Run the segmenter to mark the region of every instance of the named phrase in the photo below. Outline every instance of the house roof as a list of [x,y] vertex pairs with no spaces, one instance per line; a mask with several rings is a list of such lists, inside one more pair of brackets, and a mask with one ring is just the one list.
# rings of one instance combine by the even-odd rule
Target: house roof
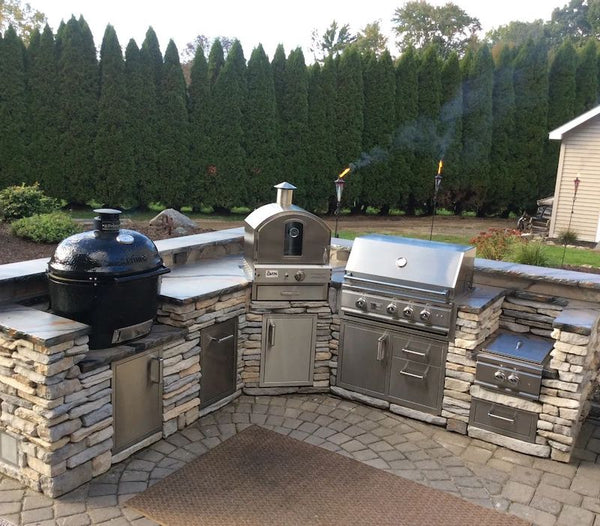
[[562,140],[564,134],[586,122],[596,116],[600,114],[600,104],[592,109],[580,115],[574,119],[559,127],[549,133],[549,140]]

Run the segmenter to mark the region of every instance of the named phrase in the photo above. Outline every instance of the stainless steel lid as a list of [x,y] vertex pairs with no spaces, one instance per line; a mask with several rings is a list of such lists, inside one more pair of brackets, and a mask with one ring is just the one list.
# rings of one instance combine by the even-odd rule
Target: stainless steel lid
[[525,334],[518,334],[499,331],[495,337],[487,344],[484,345],[484,350],[490,353],[538,364],[542,364],[546,361],[553,346],[553,341],[533,335]]
[[373,234],[355,238],[346,267],[346,276],[372,277],[372,279],[404,287],[427,288],[438,291],[463,290],[471,286],[476,247]]

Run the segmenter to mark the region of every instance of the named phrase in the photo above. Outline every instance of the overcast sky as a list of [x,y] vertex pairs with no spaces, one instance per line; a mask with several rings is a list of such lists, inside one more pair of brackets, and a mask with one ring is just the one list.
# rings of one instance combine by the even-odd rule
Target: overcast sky
[[[110,23],[115,27],[122,47],[133,37],[139,45],[143,41],[146,30],[151,25],[157,34],[163,53],[169,40],[173,38],[180,51],[200,33],[211,38],[221,35],[240,39],[247,59],[253,48],[261,43],[271,58],[278,43],[283,43],[286,53],[298,46],[302,46],[308,61],[312,30],[317,29],[321,34],[335,19],[340,25],[349,23],[353,34],[369,23],[379,20],[383,31],[393,40],[390,21],[396,8],[404,4],[402,0],[305,0],[291,2],[287,0],[172,0],[159,2],[149,0],[29,0],[30,5],[46,14],[51,27],[55,32],[61,20],[68,20],[73,13],[76,17],[83,15],[93,31],[96,45],[99,49],[106,24]],[[563,6],[568,0],[453,0],[469,14],[479,19],[485,30],[516,20],[531,21],[539,18],[548,20],[554,8]],[[444,5],[448,0],[429,0],[429,4]],[[397,53],[395,46],[391,45],[392,55]]]

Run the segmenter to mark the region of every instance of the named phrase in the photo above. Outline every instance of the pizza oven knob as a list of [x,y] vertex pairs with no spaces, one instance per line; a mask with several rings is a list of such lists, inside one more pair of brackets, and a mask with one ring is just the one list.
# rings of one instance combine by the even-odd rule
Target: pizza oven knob
[[405,318],[412,318],[413,314],[413,308],[410,306],[406,306],[403,310],[403,314]]
[[305,275],[304,271],[300,270],[298,270],[294,275],[295,280],[298,281],[302,281],[305,279]]
[[431,316],[431,312],[426,309],[423,309],[420,313],[419,315],[422,321],[427,321],[429,320]]
[[355,304],[357,308],[365,310],[364,309],[366,308],[366,304],[367,304],[366,300],[364,297],[360,297],[360,298],[356,300]]
[[519,382],[519,378],[517,374],[511,373],[508,377],[508,382],[512,384],[513,385],[517,385]]
[[506,376],[504,372],[501,370],[497,370],[494,374],[495,379],[502,382],[506,380]]
[[386,308],[387,313],[393,315],[397,313],[397,305],[393,303],[390,303]]

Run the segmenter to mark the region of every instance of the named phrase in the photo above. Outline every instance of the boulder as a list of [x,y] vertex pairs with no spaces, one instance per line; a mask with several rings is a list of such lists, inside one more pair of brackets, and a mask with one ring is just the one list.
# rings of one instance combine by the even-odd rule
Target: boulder
[[175,209],[170,208],[162,211],[152,219],[150,220],[149,225],[156,227],[161,227],[169,230],[170,233],[175,232],[179,235],[192,234],[197,230],[197,225],[194,221]]

